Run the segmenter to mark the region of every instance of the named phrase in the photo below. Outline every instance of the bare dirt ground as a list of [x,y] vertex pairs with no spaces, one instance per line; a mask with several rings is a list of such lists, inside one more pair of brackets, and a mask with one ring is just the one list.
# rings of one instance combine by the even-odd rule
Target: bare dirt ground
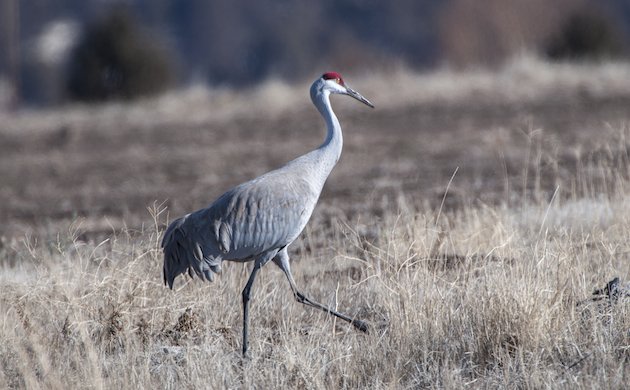
[[[309,101],[306,85],[229,93],[202,93],[200,97],[177,96],[130,105],[123,103],[99,107],[72,107],[55,111],[20,113],[16,116],[4,115],[0,127],[0,219],[0,235],[7,239],[29,233],[55,233],[53,226],[82,217],[86,233],[109,233],[124,226],[136,228],[150,219],[146,208],[155,202],[169,207],[172,216],[203,207],[232,186],[266,172],[319,145],[324,135],[324,125]],[[507,202],[523,195],[549,196],[558,185],[570,194],[575,186],[577,162],[610,143],[630,118],[630,89],[625,81],[606,80],[592,86],[588,82],[606,72],[598,68],[556,69],[555,74],[537,63],[516,71],[509,69],[495,78],[491,73],[481,74],[491,81],[465,82],[480,75],[445,74],[412,81],[395,77],[390,85],[363,75],[353,85],[359,90],[365,89],[378,108],[371,110],[340,96],[333,99],[344,130],[344,152],[322,193],[321,204],[349,213],[367,209],[380,214],[384,206],[396,209],[400,193],[412,204],[440,204],[451,175],[458,169],[448,195],[446,207],[476,202]],[[531,80],[544,71],[552,73],[544,89]],[[504,90],[518,87],[533,90],[526,95]],[[564,75],[572,71],[577,81],[566,82]],[[449,90],[459,77],[462,88]]]

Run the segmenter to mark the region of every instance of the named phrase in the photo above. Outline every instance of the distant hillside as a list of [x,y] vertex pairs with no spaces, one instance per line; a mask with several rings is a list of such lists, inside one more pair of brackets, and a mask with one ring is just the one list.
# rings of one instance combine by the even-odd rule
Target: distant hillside
[[[462,0],[401,0],[394,2],[382,0],[324,0],[316,2],[294,1],[271,2],[250,0],[220,1],[190,0],[184,1],[170,0],[111,2],[92,0],[67,0],[52,2],[22,0],[17,11],[10,9],[19,1],[5,0],[1,6],[0,51],[8,54],[0,58],[0,73],[9,79],[18,57],[23,96],[45,103],[63,98],[62,86],[66,68],[65,63],[43,65],[34,51],[53,22],[66,21],[76,27],[77,34],[107,14],[114,3],[125,3],[133,17],[157,44],[165,46],[174,57],[179,83],[201,82],[216,85],[249,85],[271,77],[293,80],[312,77],[312,73],[331,68],[341,71],[396,67],[402,64],[413,69],[424,69],[446,64],[465,66],[471,64],[494,65],[522,50],[548,53],[548,47],[574,13],[600,16],[615,41],[621,42],[619,53],[626,53],[630,15],[630,2],[619,0],[557,0],[552,3],[545,0],[488,0],[481,2]],[[20,43],[18,49],[12,46],[18,38]],[[581,27],[588,34],[591,26]],[[45,88],[49,95],[39,96]]]

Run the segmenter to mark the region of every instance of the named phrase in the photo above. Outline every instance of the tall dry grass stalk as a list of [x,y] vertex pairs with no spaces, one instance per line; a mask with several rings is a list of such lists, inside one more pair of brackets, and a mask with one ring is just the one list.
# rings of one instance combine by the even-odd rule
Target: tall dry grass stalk
[[[251,360],[242,360],[240,354],[241,310],[240,293],[249,273],[248,265],[227,264],[221,277],[211,285],[185,279],[172,292],[162,285],[159,237],[167,215],[159,206],[151,209],[155,224],[138,231],[125,230],[101,242],[83,242],[77,238],[81,227],[73,226],[53,239],[34,242],[25,239],[16,253],[24,270],[20,278],[5,277],[0,299],[0,383],[8,388],[237,388],[405,388],[412,387],[459,388],[466,386],[478,388],[623,388],[630,378],[630,304],[589,301],[590,292],[615,276],[630,276],[630,200],[626,195],[627,181],[619,176],[620,168],[599,166],[611,180],[607,193],[577,198],[558,196],[539,202],[523,201],[519,206],[482,205],[440,211],[407,207],[378,218],[365,214],[351,220],[337,218],[315,221],[292,250],[297,283],[312,296],[370,322],[371,332],[366,336],[318,311],[310,310],[294,302],[282,272],[268,265],[255,285],[252,309]],[[587,170],[597,172],[597,166],[589,165]]]

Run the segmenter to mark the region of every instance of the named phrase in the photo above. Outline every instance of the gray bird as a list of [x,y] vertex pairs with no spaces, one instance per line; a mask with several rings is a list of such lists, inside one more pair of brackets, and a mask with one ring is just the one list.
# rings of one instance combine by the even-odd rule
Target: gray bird
[[186,272],[191,276],[196,275],[203,280],[212,281],[215,273],[220,273],[222,261],[254,262],[253,270],[242,293],[243,309],[243,355],[247,355],[248,343],[248,305],[252,286],[259,269],[271,260],[284,272],[297,301],[324,311],[350,323],[363,332],[367,332],[367,324],[310,299],[298,290],[291,273],[287,248],[300,234],[309,220],[327,178],[340,157],[343,141],[341,126],[331,107],[330,94],[342,94],[350,96],[373,108],[373,104],[360,94],[346,85],[339,73],[329,72],[324,74],[313,83],[310,89],[311,100],[324,118],[327,128],[327,134],[323,144],[316,149],[289,162],[282,167],[230,189],[209,206],[173,221],[165,231],[162,243],[164,258],[163,273],[164,281],[171,289],[177,276]]

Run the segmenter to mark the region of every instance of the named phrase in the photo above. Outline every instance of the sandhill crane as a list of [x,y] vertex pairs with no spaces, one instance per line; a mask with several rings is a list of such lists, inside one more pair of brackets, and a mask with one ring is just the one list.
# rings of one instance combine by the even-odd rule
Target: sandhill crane
[[299,291],[291,273],[287,248],[299,235],[309,220],[327,178],[340,157],[343,142],[341,127],[330,103],[330,94],[346,94],[369,106],[374,107],[366,98],[346,85],[339,73],[329,72],[324,74],[313,83],[310,89],[311,99],[325,120],[327,128],[327,134],[323,144],[316,149],[291,161],[282,167],[233,188],[222,195],[208,207],[191,213],[172,222],[164,233],[162,244],[164,255],[163,277],[165,283],[172,289],[174,278],[186,272],[191,276],[196,275],[203,280],[213,281],[214,273],[220,273],[222,261],[254,262],[253,270],[242,292],[243,314],[243,355],[247,356],[248,342],[248,308],[251,289],[259,269],[271,260],[285,273],[296,301],[324,311],[350,323],[363,332],[367,332],[367,324],[312,300]]

